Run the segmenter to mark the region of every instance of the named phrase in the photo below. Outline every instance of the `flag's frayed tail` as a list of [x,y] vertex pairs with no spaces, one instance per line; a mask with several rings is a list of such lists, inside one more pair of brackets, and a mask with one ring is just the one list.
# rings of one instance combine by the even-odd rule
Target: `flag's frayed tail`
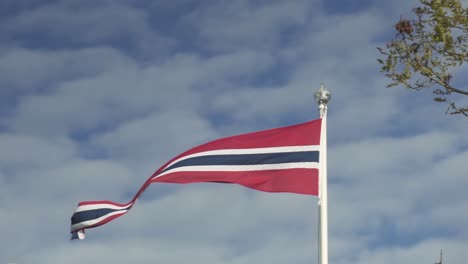
[[172,159],[160,168],[148,179],[129,203],[125,204],[120,204],[109,201],[91,201],[79,203],[71,219],[71,227],[72,239],[82,239],[86,236],[84,230],[102,225],[127,213],[139,197],[150,184],[155,182],[178,183],[212,182],[235,183],[257,190],[269,192],[285,192],[314,195],[318,195],[318,176],[320,143],[321,119],[296,125],[272,129],[220,139],[204,144],[189,150]]
[[97,201],[81,202],[78,206],[71,218],[71,227],[72,239],[78,239],[82,240],[85,236],[85,229],[89,228],[93,228],[104,224],[116,218],[125,214],[133,206],[134,200],[129,203],[124,205],[115,203],[108,201]]
[[79,229],[81,230],[77,230],[73,232],[72,231],[72,235],[71,240],[77,239],[82,240],[85,238],[85,230],[83,229]]

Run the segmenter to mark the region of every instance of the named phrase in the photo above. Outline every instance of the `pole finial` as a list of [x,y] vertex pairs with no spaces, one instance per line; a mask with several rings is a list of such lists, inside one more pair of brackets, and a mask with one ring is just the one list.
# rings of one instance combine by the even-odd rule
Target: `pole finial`
[[320,89],[315,92],[314,96],[319,106],[320,117],[322,118],[323,117],[326,115],[327,105],[331,97],[331,93],[324,87],[323,82],[319,88]]

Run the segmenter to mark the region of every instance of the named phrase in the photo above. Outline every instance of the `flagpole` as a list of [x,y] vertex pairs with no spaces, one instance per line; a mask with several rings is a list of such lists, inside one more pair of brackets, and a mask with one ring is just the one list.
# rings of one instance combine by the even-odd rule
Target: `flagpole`
[[324,88],[323,84],[321,84],[320,88],[314,95],[319,107],[320,118],[322,119],[321,128],[320,146],[319,163],[319,199],[318,203],[319,213],[319,253],[318,251],[319,264],[328,264],[328,216],[327,181],[327,110],[327,105],[331,95],[329,91]]

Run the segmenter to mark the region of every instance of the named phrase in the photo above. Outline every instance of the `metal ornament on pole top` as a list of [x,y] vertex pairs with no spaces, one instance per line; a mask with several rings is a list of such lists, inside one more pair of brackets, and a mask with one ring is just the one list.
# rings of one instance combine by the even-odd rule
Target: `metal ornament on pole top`
[[319,210],[319,250],[318,254],[319,260],[319,264],[328,264],[328,213],[327,190],[327,117],[327,105],[331,97],[331,93],[321,84],[320,88],[314,95],[319,107],[320,118],[322,119],[321,129],[319,163],[320,161],[319,174],[319,200],[318,204]]
[[320,89],[315,92],[314,96],[319,106],[319,111],[321,119],[322,118],[326,116],[327,110],[327,105],[331,97],[331,93],[327,90],[325,88],[323,84],[321,84]]

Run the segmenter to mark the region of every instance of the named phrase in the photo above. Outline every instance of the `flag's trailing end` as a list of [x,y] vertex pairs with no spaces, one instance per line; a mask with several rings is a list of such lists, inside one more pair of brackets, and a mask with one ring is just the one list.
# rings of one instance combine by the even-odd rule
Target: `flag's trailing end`
[[102,225],[128,212],[141,194],[153,182],[180,183],[210,182],[227,183],[236,183],[254,189],[267,192],[285,192],[314,195],[318,195],[319,175],[318,177],[320,142],[321,119],[312,121],[291,126],[272,129],[219,139],[199,146],[189,150],[172,159],[159,169],[148,179],[129,203],[125,204],[119,204],[108,201],[96,201],[80,202],[71,219],[71,225],[72,239],[83,239],[85,235],[84,230]]
[[104,224],[126,213],[130,209],[134,202],[133,199],[130,203],[126,204],[119,204],[113,203],[109,201],[95,201],[83,202],[79,203],[78,207],[73,215],[72,214],[71,223],[72,239],[84,239],[85,235],[84,229],[96,227]]

